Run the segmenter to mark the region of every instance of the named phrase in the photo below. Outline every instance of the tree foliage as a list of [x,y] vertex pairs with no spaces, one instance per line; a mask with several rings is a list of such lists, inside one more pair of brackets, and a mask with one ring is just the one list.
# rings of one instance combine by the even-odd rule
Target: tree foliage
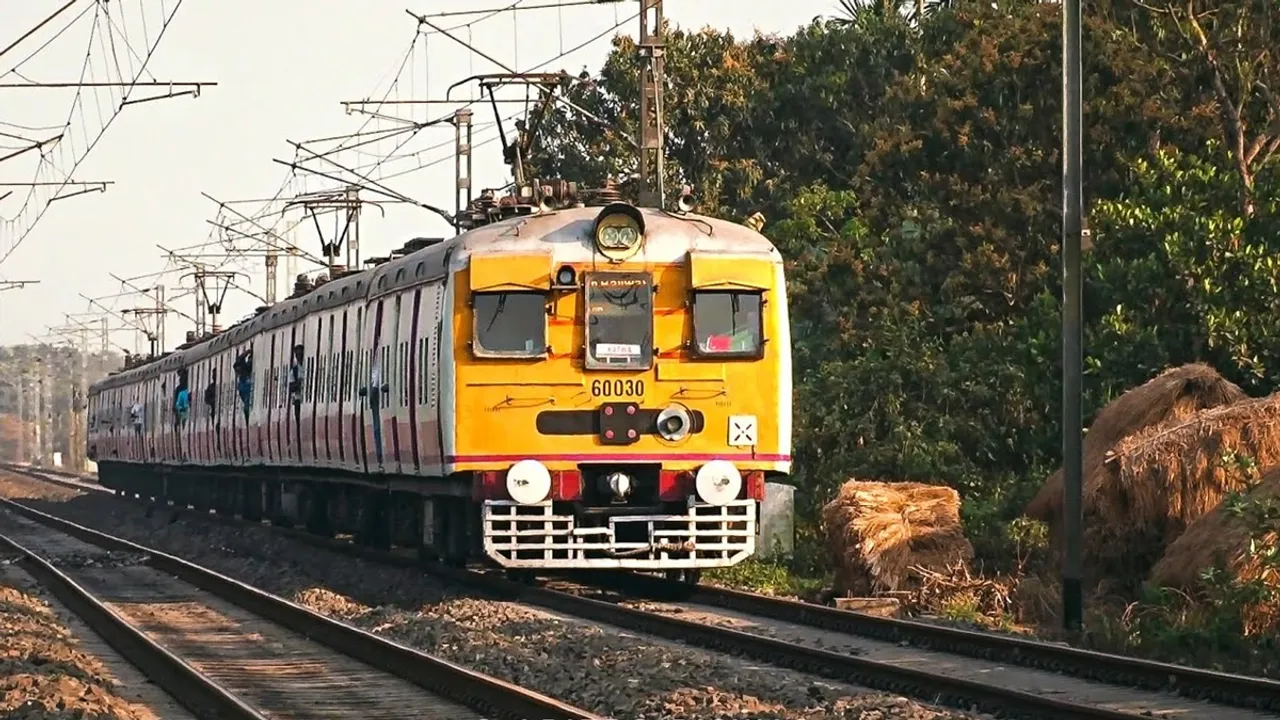
[[[41,376],[48,377],[50,409],[44,426],[51,434],[53,451],[62,453],[64,458],[73,456],[71,445],[73,438],[71,408],[78,381],[77,369],[79,351],[66,346],[25,345],[0,347],[0,458],[17,459],[22,445],[21,424],[18,419],[20,409],[27,422],[27,460],[38,452],[34,442],[38,415],[37,409],[39,400],[38,381]],[[113,353],[91,353],[87,359],[87,384],[95,383],[122,365],[121,357]],[[25,402],[21,402],[17,392],[26,385]]]
[[[1060,396],[1061,70],[1060,5],[1026,1],[992,4],[956,0],[913,13],[884,12],[883,3],[851,3],[842,17],[816,20],[788,35],[741,39],[713,30],[669,30],[665,89],[669,194],[684,182],[696,188],[703,211],[738,220],[760,210],[771,222],[764,230],[787,258],[796,378],[796,480],[812,508],[849,475],[944,482],[963,490],[973,517],[1009,516],[1058,461]],[[1256,394],[1273,390],[1280,350],[1277,304],[1280,190],[1275,156],[1254,155],[1247,174],[1240,171],[1238,139],[1225,134],[1224,118],[1238,113],[1252,143],[1271,136],[1265,95],[1273,83],[1271,25],[1227,33],[1257,2],[1224,3],[1215,15],[1177,15],[1187,5],[1139,5],[1127,0],[1088,2],[1085,27],[1086,194],[1093,247],[1086,257],[1086,407],[1093,408],[1171,364],[1203,359]],[[539,173],[569,175],[590,184],[633,172],[637,82],[635,43],[620,37],[596,80],[565,87],[572,100],[605,120],[600,124],[558,109],[532,162]],[[1211,76],[1228,62],[1184,38],[1190,16],[1203,24],[1218,49],[1232,42],[1228,95],[1215,91]]]

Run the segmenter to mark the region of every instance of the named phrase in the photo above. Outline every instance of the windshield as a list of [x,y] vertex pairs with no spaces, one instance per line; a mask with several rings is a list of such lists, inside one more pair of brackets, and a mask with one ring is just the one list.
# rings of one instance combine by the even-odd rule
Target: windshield
[[652,277],[645,273],[593,273],[587,277],[586,288],[587,295],[586,366],[592,368],[646,369],[652,365],[653,355]]
[[702,291],[694,293],[693,317],[698,352],[705,355],[755,357],[760,355],[762,345],[761,294],[757,292]]
[[507,292],[477,293],[473,296],[475,325],[474,346],[478,354],[517,356],[540,356],[546,353],[546,294],[538,292],[519,291]]

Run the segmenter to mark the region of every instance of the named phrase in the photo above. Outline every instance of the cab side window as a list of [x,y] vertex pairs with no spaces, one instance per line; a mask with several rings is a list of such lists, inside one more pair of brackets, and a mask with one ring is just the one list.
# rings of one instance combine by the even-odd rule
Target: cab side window
[[474,350],[478,356],[540,357],[546,353],[546,294],[541,292],[523,291],[508,292],[485,292],[473,294],[474,328]]
[[725,291],[695,291],[693,298],[693,321],[696,351],[700,355],[710,357],[734,357],[759,358],[763,351],[763,298],[761,292]]

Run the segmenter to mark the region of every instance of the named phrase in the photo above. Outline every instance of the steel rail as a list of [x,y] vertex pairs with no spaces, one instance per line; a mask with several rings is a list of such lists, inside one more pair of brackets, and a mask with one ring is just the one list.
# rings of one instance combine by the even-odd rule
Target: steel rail
[[[761,617],[948,653],[998,661],[1065,674],[1077,678],[1171,693],[1249,709],[1280,711],[1280,681],[1234,674],[1101,652],[1006,635],[971,630],[899,618],[890,618],[714,586],[698,586],[687,600]],[[661,598],[679,590],[677,585],[661,578],[601,572],[597,585]]]
[[[795,644],[716,626],[709,626],[564,592],[514,582],[492,573],[422,563],[416,559],[360,546],[348,541],[325,538],[292,528],[271,528],[308,544],[380,563],[421,568],[448,580],[572,615],[745,656],[768,663],[871,687],[911,695],[926,701],[1036,718],[1133,718],[1139,715],[1048,698],[1028,693]],[[1108,684],[1176,694],[1242,708],[1280,710],[1280,682],[1093,651],[1008,636],[872,615],[711,586],[699,586],[688,600],[767,618],[953,654],[1005,662]],[[588,576],[595,585],[658,598],[670,597],[680,585],[657,577],[615,572],[599,572]],[[239,518],[197,513],[195,517],[225,524],[244,525]],[[71,488],[81,484],[42,476],[38,471],[14,471]]]
[[0,498],[0,506],[63,533],[105,549],[145,555],[145,564],[222,598],[252,613],[377,669],[405,680],[443,698],[457,702],[493,718],[560,720],[605,720],[599,716],[541,694],[466,668],[329,618],[296,604],[182,559],[75,523],[41,511],[17,501]]
[[32,576],[60,602],[80,618],[124,658],[144,673],[148,679],[202,720],[268,720],[264,716],[146,635],[41,556],[4,535],[0,535],[0,545],[19,555],[19,566]]

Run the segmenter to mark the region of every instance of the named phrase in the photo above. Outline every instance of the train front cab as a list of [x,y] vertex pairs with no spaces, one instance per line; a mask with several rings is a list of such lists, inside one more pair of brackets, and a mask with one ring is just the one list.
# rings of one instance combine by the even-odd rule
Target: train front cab
[[455,284],[455,337],[471,341],[456,343],[457,469],[474,471],[473,499],[480,501],[483,545],[487,558],[508,569],[609,568],[696,573],[703,568],[731,566],[754,554],[759,507],[768,476],[789,472],[791,419],[790,341],[782,268],[776,252],[728,257],[694,252],[670,262],[560,263],[547,256],[473,255],[466,275]]

